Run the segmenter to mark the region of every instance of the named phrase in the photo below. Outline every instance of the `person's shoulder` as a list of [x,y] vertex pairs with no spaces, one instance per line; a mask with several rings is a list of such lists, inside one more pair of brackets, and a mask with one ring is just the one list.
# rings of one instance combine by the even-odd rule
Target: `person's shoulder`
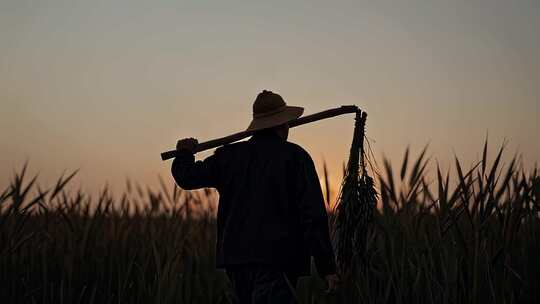
[[292,142],[288,142],[288,140],[285,144],[287,148],[288,149],[296,156],[307,160],[311,160],[311,156],[310,155],[304,148],[297,144]]

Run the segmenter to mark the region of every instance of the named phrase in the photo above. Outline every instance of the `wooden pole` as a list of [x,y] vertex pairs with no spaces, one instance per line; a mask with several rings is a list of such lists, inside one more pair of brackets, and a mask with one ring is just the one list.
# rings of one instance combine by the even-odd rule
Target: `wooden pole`
[[[299,118],[289,122],[289,127],[293,128],[301,125],[345,114],[354,113],[361,111],[356,105],[347,105],[327,110]],[[254,132],[252,131],[243,131],[228,136],[203,142],[198,144],[194,151],[196,153],[232,143],[251,136]],[[177,150],[172,150],[161,153],[161,159],[164,161],[176,157]]]

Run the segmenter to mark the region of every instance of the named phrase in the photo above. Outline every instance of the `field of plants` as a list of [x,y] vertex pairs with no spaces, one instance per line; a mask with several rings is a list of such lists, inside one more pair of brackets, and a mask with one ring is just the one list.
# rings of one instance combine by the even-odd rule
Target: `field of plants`
[[[414,157],[406,150],[402,163],[394,168],[388,160],[380,164],[378,181],[379,205],[369,229],[366,254],[361,255],[364,271],[343,279],[340,293],[333,295],[324,294],[324,282],[316,275],[300,279],[297,288],[297,298],[302,303],[538,303],[540,299],[540,177],[537,171],[522,168],[517,158],[505,160],[502,149],[490,154],[486,143],[478,163],[465,167],[456,159],[450,172],[443,172],[426,155],[426,149]],[[68,191],[66,186],[77,172],[64,176],[48,188],[39,187],[35,177],[27,175],[25,165],[0,195],[0,303],[230,303],[230,286],[224,271],[215,269],[214,254],[216,193],[211,190],[187,192],[163,182],[161,189],[148,189],[128,181],[123,196],[116,200],[105,188],[97,198],[78,191]]]

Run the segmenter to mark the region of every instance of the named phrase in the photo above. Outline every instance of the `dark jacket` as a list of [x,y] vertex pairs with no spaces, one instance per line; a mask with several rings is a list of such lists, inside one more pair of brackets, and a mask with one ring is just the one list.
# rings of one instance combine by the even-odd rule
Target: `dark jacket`
[[310,274],[310,257],[313,256],[318,273],[324,275],[335,272],[334,255],[329,236],[328,220],[320,185],[312,159],[306,151],[298,145],[285,141],[273,132],[265,132],[254,135],[247,141],[227,145],[216,150],[215,153],[202,161],[194,161],[194,154],[182,150],[172,164],[172,173],[178,185],[187,190],[209,187],[216,188],[220,194],[217,219],[216,263],[218,267],[230,267],[249,264],[266,265],[301,275]]

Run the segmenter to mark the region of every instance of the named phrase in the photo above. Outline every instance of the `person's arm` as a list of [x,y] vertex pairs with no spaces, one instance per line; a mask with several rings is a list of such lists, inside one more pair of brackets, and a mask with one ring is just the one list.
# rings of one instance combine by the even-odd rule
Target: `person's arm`
[[198,143],[196,139],[190,138],[178,141],[177,148],[178,152],[176,157],[173,161],[171,168],[171,172],[178,186],[186,190],[190,190],[208,187],[217,187],[217,171],[216,156],[215,154],[208,157],[202,161],[195,161],[194,153],[192,152]]
[[310,250],[311,255],[314,257],[315,264],[318,274],[328,279],[328,276],[335,275],[336,271],[335,258],[332,245],[330,240],[328,224],[328,218],[323,197],[321,188],[314,164],[310,156],[305,152],[301,160],[298,178],[298,193],[301,221],[304,237]]

